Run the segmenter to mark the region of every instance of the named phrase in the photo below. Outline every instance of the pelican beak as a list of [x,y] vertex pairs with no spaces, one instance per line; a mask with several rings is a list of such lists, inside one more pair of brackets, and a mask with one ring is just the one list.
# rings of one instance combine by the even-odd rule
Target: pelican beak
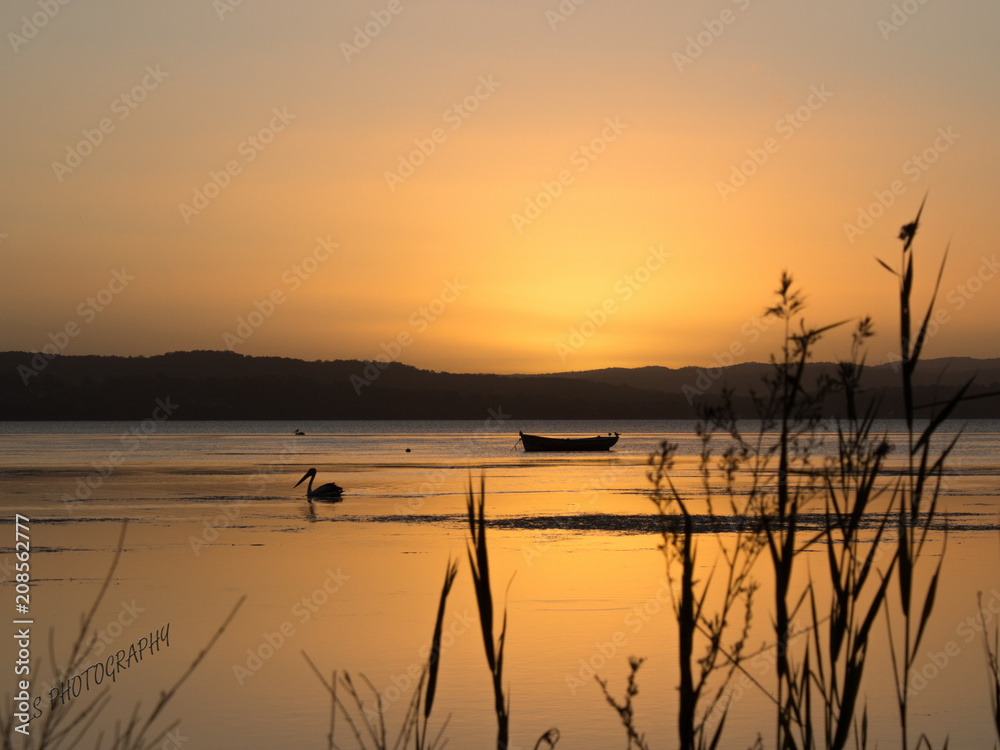
[[308,472],[296,483],[295,487],[297,487],[309,477],[309,473]]

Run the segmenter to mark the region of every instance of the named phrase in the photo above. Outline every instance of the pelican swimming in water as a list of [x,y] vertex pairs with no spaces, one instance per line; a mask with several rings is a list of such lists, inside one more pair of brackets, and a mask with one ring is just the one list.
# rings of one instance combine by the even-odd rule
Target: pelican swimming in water
[[331,483],[325,484],[313,489],[313,481],[317,473],[315,468],[310,468],[294,487],[297,487],[307,479],[309,480],[307,488],[307,499],[311,503],[313,499],[322,500],[340,500],[343,493],[343,489],[335,483]]

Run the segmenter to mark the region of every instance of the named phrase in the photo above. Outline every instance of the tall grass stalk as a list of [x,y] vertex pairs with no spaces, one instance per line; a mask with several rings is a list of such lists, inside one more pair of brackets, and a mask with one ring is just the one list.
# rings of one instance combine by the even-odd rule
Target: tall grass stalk
[[[302,652],[305,659],[331,697],[331,713],[328,746],[332,750],[337,747],[335,739],[336,718],[338,711],[345,720],[357,746],[364,750],[370,746],[378,750],[390,750],[390,738],[385,721],[385,709],[381,695],[364,673],[360,676],[374,700],[374,708],[370,706],[356,686],[348,671],[339,676],[335,670],[329,683],[306,652]],[[446,602],[457,574],[458,564],[449,560],[442,588],[428,662],[424,666],[392,746],[393,750],[404,750],[412,743],[413,750],[431,750],[444,746],[443,735],[450,720],[445,720],[438,732],[429,739],[428,732],[435,698],[441,654],[441,643]],[[338,687],[347,695],[347,702],[338,694]]]
[[[818,738],[813,718],[815,654],[807,642],[792,650],[796,630],[815,634],[826,620],[810,597],[812,586],[796,590],[796,562],[801,554],[822,540],[825,532],[801,533],[801,515],[810,504],[817,503],[824,485],[825,469],[816,463],[816,453],[821,444],[822,407],[838,385],[832,379],[807,380],[807,367],[816,344],[827,332],[844,324],[838,323],[817,328],[806,325],[803,315],[805,300],[789,273],[782,274],[774,303],[765,314],[782,322],[783,336],[779,355],[771,357],[771,370],[760,389],[750,393],[759,423],[757,434],[744,434],[736,417],[730,392],[724,390],[721,405],[703,409],[703,415],[713,429],[725,429],[732,443],[723,455],[722,467],[730,493],[747,498],[743,506],[731,503],[732,513],[753,519],[747,541],[737,539],[737,546],[759,547],[771,570],[776,684],[775,694],[767,694],[775,704],[775,747],[782,749],[815,747]],[[819,699],[826,705],[825,698],[837,693],[822,686]],[[748,600],[745,627],[748,633],[752,601]],[[744,573],[747,585],[755,588],[749,567]],[[809,625],[796,628],[798,619],[805,618]],[[712,489],[706,484],[710,513]],[[748,562],[756,562],[756,554]]]
[[[989,675],[988,682],[988,689],[993,727],[999,741],[1000,739],[1000,625],[995,625],[991,635],[988,627],[984,626],[983,632],[984,646],[987,658],[987,666]],[[984,613],[981,591],[978,596],[979,611]]]
[[[896,489],[897,545],[898,580],[902,623],[902,643],[897,643],[889,610],[886,610],[903,750],[909,750],[909,706],[911,673],[933,608],[944,557],[942,553],[925,589],[918,590],[916,579],[919,561],[925,549],[937,510],[945,464],[960,437],[958,433],[939,450],[931,446],[938,429],[964,398],[973,381],[969,379],[946,403],[930,405],[928,425],[919,431],[915,423],[920,406],[914,400],[914,375],[920,362],[948,254],[945,250],[925,313],[914,338],[913,329],[914,242],[924,205],[922,201],[914,221],[902,227],[899,238],[903,242],[899,270],[879,259],[880,264],[898,278],[899,286],[901,375],[908,440],[905,473]],[[915,746],[932,746],[929,738],[922,734]]]
[[801,664],[793,663],[789,641],[793,623],[805,601],[808,588],[796,596],[791,591],[796,558],[814,541],[799,538],[799,513],[815,497],[816,475],[812,466],[812,456],[820,440],[814,435],[821,421],[821,408],[832,384],[823,380],[810,390],[805,380],[806,366],[811,358],[813,348],[826,332],[840,325],[835,324],[816,329],[807,327],[802,314],[805,304],[800,292],[793,289],[793,277],[783,272],[777,295],[779,301],[766,312],[783,322],[784,332],[780,358],[772,358],[773,376],[767,383],[765,397],[757,400],[765,424],[776,419],[778,428],[778,465],[776,493],[772,498],[765,496],[760,515],[774,578],[775,627],[778,704],[776,727],[777,746],[782,749],[813,746],[815,739],[813,728],[809,654],[808,649]]
[[[892,449],[885,436],[873,432],[879,401],[871,402],[862,413],[858,408],[859,385],[864,366],[863,344],[873,333],[871,322],[867,317],[859,322],[853,337],[850,360],[838,366],[838,384],[845,398],[847,417],[837,423],[837,451],[823,473],[826,491],[823,536],[831,593],[825,608],[818,602],[815,587],[809,586],[811,619],[814,624],[812,650],[812,680],[822,705],[824,747],[844,749],[853,735],[856,747],[864,747],[867,742],[867,711],[862,707],[860,723],[856,719],[871,630],[884,605],[896,560],[893,554],[876,579],[877,562],[886,550],[881,541],[892,516],[891,504],[879,513],[873,507],[887,491],[882,479],[884,460]],[[878,523],[873,536],[866,538],[862,532],[869,517]]]
[[[509,734],[510,700],[503,687],[503,670],[507,620],[505,607],[499,638],[495,640],[493,634],[494,609],[486,534],[485,503],[485,478],[481,478],[479,498],[475,496],[470,479],[467,501],[467,508],[470,536],[467,549],[479,614],[484,646],[494,694],[494,708],[497,718],[497,750],[506,750],[510,747]],[[433,739],[428,739],[428,731],[437,685],[446,602],[458,571],[458,563],[449,561],[441,593],[429,658],[412,697],[392,749],[405,750],[412,740],[414,750],[431,750],[444,746],[443,734],[448,723],[447,719]],[[369,707],[347,671],[338,678],[336,671],[329,682],[304,651],[303,656],[331,697],[331,719],[328,743],[331,750],[336,747],[334,736],[337,713],[344,717],[358,747],[364,750],[370,746],[378,750],[389,750],[389,738],[385,725],[384,707],[381,696],[366,676],[361,676],[374,699],[374,708]],[[539,737],[533,748],[554,748],[560,738],[558,728],[551,728]],[[347,701],[339,695],[338,688],[347,694]]]
[[[479,498],[475,495],[470,477],[467,498],[467,514],[470,536],[467,549],[473,580],[487,664],[490,670],[494,697],[494,709],[497,719],[497,750],[507,750],[511,747],[509,738],[510,699],[503,689],[503,662],[506,639],[507,611],[505,605],[499,637],[494,642],[493,631],[494,610],[486,532],[485,505],[485,476],[481,476]],[[537,739],[534,749],[539,750],[543,745],[553,749],[561,737],[558,728],[550,728]]]
[[509,746],[509,721],[510,703],[509,696],[505,696],[503,686],[503,665],[507,620],[507,615],[505,606],[499,638],[495,642],[493,632],[494,612],[486,537],[485,510],[485,478],[481,478],[480,493],[477,501],[470,481],[467,498],[467,509],[470,537],[467,551],[473,579],[485,653],[491,676],[494,698],[494,709],[497,720],[497,750],[506,750]]
[[[947,256],[942,261],[928,306],[913,337],[913,243],[924,205],[913,222],[902,227],[902,263],[898,271],[880,260],[899,280],[902,391],[906,424],[904,472],[895,478],[885,468],[893,445],[875,429],[880,399],[862,400],[865,342],[874,334],[871,319],[860,319],[853,334],[850,359],[838,365],[836,377],[807,378],[807,366],[817,342],[844,322],[814,328],[804,321],[805,300],[787,273],[782,274],[775,303],[765,312],[783,323],[783,342],[761,389],[750,392],[760,425],[757,435],[741,433],[730,392],[724,390],[721,403],[701,409],[701,469],[709,513],[700,520],[671,480],[674,448],[664,443],[651,458],[652,497],[660,513],[678,631],[679,682],[678,734],[682,750],[718,747],[727,711],[723,696],[729,677],[743,668],[755,594],[754,567],[759,557],[769,563],[773,600],[772,623],[775,641],[775,693],[764,692],[776,706],[774,746],[780,750],[868,746],[868,712],[863,700],[863,681],[874,626],[881,612],[886,614],[904,750],[909,750],[910,675],[934,607],[944,554],[929,573],[925,589],[916,584],[918,563],[925,556],[937,516],[943,469],[960,436],[956,435],[939,448],[934,439],[942,423],[966,397],[971,380],[946,400],[923,407],[915,402],[914,373],[920,361]],[[816,456],[825,439],[822,415],[834,396],[842,398],[845,417],[836,421],[834,452],[821,461]],[[713,507],[713,470],[722,474],[730,497],[730,515],[744,522],[725,525]],[[700,532],[710,528],[721,542],[707,577],[698,581]],[[807,549],[823,552],[824,568],[809,571],[807,586],[796,562]],[[634,667],[624,705],[613,701],[602,682],[606,698],[616,708],[634,741],[630,700],[634,691]],[[818,532],[802,532],[802,512],[820,505],[824,522]],[[890,615],[889,592],[897,584],[903,623],[894,630]],[[731,445],[717,457],[710,447],[713,430],[727,431]],[[707,693],[710,678],[722,666],[730,671],[714,677],[719,692]],[[721,720],[710,735],[706,719],[712,713]],[[928,424],[919,430],[915,419],[929,409]],[[795,631],[811,636],[793,645]],[[922,735],[916,745],[931,748],[930,740]],[[704,651],[697,651],[697,640],[704,639]],[[726,631],[736,635],[724,646]],[[895,544],[885,540],[894,531]]]
[[[741,668],[750,625],[753,594],[756,588],[750,574],[761,547],[758,529],[738,526],[735,532],[714,511],[710,478],[712,461],[711,433],[702,431],[701,473],[709,503],[706,521],[717,543],[715,564],[704,581],[696,580],[698,545],[694,514],[687,499],[678,490],[671,477],[676,446],[664,441],[650,460],[653,489],[651,496],[659,514],[673,614],[678,626],[678,659],[680,670],[678,723],[678,739],[681,750],[711,750],[719,745],[725,724],[727,687],[737,670]],[[734,491],[733,476],[744,454],[728,451],[720,458],[729,491],[730,512],[734,518],[746,516],[755,500],[752,496],[740,496]],[[631,698],[637,691],[634,682],[640,660],[632,664],[626,703],[627,713],[609,696],[605,683],[601,685],[607,699],[623,718],[631,720]],[[721,601],[715,611],[710,611],[707,603],[710,593]],[[637,739],[638,735],[627,721],[630,738]]]
[[636,680],[636,675],[644,660],[640,658],[630,657],[629,663],[630,671],[624,701],[620,703],[611,695],[606,681],[596,677],[608,704],[618,713],[627,736],[627,750],[632,750],[633,746],[638,750],[649,750],[644,734],[640,733],[636,727],[634,717],[633,698],[638,695],[638,686]]
[[434,743],[427,745],[427,731],[435,697],[441,653],[441,643],[446,601],[456,577],[458,568],[457,562],[449,561],[441,594],[429,658],[427,686],[424,700],[423,721],[423,727],[418,727],[420,739],[417,743],[417,750],[434,747]]

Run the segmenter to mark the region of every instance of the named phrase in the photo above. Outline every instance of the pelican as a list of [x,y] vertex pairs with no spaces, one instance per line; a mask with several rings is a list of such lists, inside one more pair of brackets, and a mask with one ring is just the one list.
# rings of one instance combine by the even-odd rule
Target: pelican
[[313,490],[313,480],[317,473],[315,468],[310,468],[294,487],[298,487],[306,479],[310,480],[307,487],[307,499],[311,503],[313,499],[330,501],[333,500],[339,500],[344,490],[335,483],[324,484]]
[[296,436],[304,436],[305,434],[304,432],[297,428],[296,428],[293,434]]

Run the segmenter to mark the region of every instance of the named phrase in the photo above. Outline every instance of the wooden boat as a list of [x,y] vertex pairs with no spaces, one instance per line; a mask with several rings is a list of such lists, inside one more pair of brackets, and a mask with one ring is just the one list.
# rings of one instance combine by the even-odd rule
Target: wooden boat
[[520,432],[520,439],[526,452],[582,451],[598,451],[609,450],[619,440],[619,434],[581,438],[561,438],[547,437],[527,434]]

